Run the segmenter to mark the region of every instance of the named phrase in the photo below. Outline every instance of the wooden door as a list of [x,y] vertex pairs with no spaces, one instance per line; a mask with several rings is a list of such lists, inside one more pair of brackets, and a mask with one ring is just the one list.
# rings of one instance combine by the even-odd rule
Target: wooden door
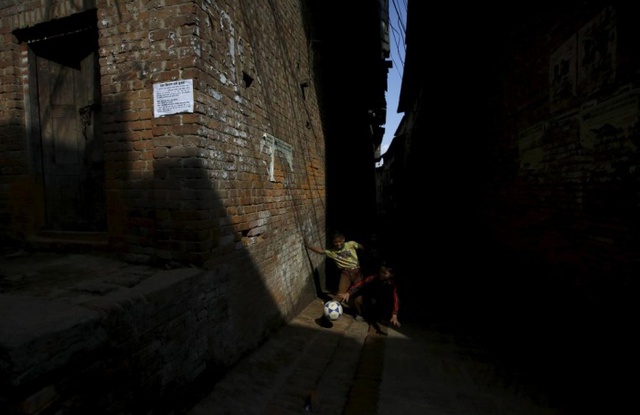
[[101,141],[96,129],[99,106],[96,50],[90,42],[79,40],[77,35],[58,36],[52,41],[47,41],[35,46],[40,128],[41,134],[42,168],[44,181],[44,195],[46,210],[46,230],[59,231],[104,231],[106,227],[104,200],[103,162]]

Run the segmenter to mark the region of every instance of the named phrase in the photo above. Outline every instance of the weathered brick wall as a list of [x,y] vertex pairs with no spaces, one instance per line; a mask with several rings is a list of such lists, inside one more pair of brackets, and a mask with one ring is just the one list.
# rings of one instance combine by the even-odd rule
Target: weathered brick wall
[[638,171],[640,161],[638,123],[640,90],[638,81],[637,26],[627,18],[629,10],[597,7],[584,7],[559,15],[549,15],[517,33],[504,78],[504,137],[494,150],[501,158],[493,182],[495,186],[490,197],[492,229],[498,234],[497,238],[515,252],[555,270],[551,276],[548,270],[537,274],[541,279],[557,282],[557,289],[571,286],[584,288],[598,297],[606,292],[622,292],[630,286],[638,269],[640,248],[638,233],[640,207]]
[[[316,294],[312,274],[323,266],[322,256],[309,257],[302,245],[302,233],[315,241],[324,241],[325,215],[325,182],[324,139],[316,95],[310,46],[300,1],[267,2],[174,0],[170,1],[99,1],[95,2],[98,29],[101,105],[99,119],[104,148],[109,247],[133,260],[172,265],[177,262],[194,264],[222,277],[215,281],[221,294],[205,306],[218,317],[204,322],[209,328],[208,338],[223,337],[226,346],[209,350],[205,360],[227,363],[258,344],[269,332],[298,311]],[[25,1],[18,3],[3,2],[0,9],[0,73],[1,183],[0,210],[3,237],[22,240],[37,232],[42,222],[41,185],[29,165],[29,105],[29,56],[26,45],[20,44],[11,32],[83,11],[82,1]],[[193,79],[195,111],[155,118],[153,110],[153,83],[184,79]],[[188,368],[191,376],[202,372],[201,361]],[[168,369],[163,385],[173,383],[176,373]],[[112,340],[125,341],[126,333]],[[224,325],[215,320],[224,315]]]
[[[324,226],[324,142],[313,82],[311,58],[300,4],[295,1],[247,6],[240,2],[215,3],[187,0],[167,2],[97,2],[101,85],[100,125],[104,146],[109,239],[115,248],[141,260],[178,261],[204,265],[236,260],[242,265],[247,254],[263,265],[286,264],[290,273],[298,274],[304,264],[299,254],[273,260],[287,248],[298,248],[299,230],[316,231]],[[3,9],[1,28],[4,39],[2,119],[3,127],[3,217],[7,218],[5,234],[17,236],[37,232],[37,223],[28,227],[24,223],[38,221],[38,185],[38,177],[29,171],[25,115],[28,84],[28,55],[10,32],[82,11],[79,2],[26,2]],[[153,83],[193,78],[195,112],[153,118]],[[275,144],[265,134],[276,137]]]
[[[272,243],[276,235],[283,237],[295,229],[281,225],[301,225],[292,216],[309,210],[295,206],[309,203],[314,196],[297,190],[310,178],[307,167],[321,168],[322,135],[314,95],[310,90],[303,98],[300,84],[309,79],[309,58],[300,12],[295,3],[281,3],[277,9],[261,9],[267,5],[245,6],[240,2],[221,5],[188,1],[171,3],[163,7],[106,7],[99,9],[102,80],[105,112],[112,115],[104,121],[105,147],[109,149],[107,162],[109,205],[113,227],[112,237],[119,238],[133,251],[166,259],[185,259],[199,263],[232,253],[240,246],[250,247],[268,237]],[[152,118],[152,82],[194,78],[195,92],[195,112],[191,114]],[[270,181],[267,172],[270,156],[262,138],[266,132],[293,146],[293,165],[289,166],[277,151],[276,181]]]
[[[324,173],[323,136],[316,99],[309,46],[298,1],[279,3],[276,8],[263,3],[249,7],[238,1],[222,4],[186,0],[169,2],[97,2],[102,105],[100,117],[106,162],[106,186],[109,221],[109,238],[115,246],[142,257],[200,263],[231,253],[277,235],[285,237],[306,221],[317,224],[323,213],[309,208],[324,197]],[[27,2],[3,8],[2,31],[7,48],[3,48],[3,128],[5,187],[2,197],[15,205],[20,196],[10,190],[17,182],[29,180],[25,134],[25,90],[28,86],[27,55],[10,32],[82,11],[78,2]],[[195,112],[157,118],[153,116],[153,83],[182,79],[194,79]],[[291,146],[292,158],[288,161],[281,151],[275,151],[275,174],[272,181],[268,175],[272,149],[264,143],[265,132]],[[21,228],[19,218],[27,212],[5,208],[2,212],[12,225],[6,232],[18,235],[35,230]]]
[[[28,207],[33,205],[28,192],[24,192],[25,187],[29,187],[28,169],[26,149],[24,144],[25,128],[25,104],[23,98],[23,83],[21,77],[20,65],[15,65],[21,61],[21,49],[15,38],[11,33],[12,26],[10,21],[4,18],[0,22],[0,40],[3,46],[0,50],[0,180],[0,224],[4,229],[12,220],[20,230],[28,227]],[[4,1],[0,8],[0,14],[3,16],[15,8]],[[8,236],[3,232],[0,242],[4,243]],[[24,231],[15,233],[18,237],[24,235]]]

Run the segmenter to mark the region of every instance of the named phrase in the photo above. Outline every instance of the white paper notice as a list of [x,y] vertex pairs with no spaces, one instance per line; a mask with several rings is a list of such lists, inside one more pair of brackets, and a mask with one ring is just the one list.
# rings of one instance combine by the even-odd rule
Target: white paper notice
[[193,86],[193,79],[175,81],[153,84],[154,104],[154,117],[160,117],[172,114],[187,112],[192,113],[194,109]]

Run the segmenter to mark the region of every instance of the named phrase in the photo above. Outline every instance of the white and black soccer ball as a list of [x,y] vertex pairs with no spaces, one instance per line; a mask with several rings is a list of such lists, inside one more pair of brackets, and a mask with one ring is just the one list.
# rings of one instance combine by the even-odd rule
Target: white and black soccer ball
[[341,317],[343,313],[343,308],[340,302],[334,300],[330,300],[325,303],[323,312],[325,317],[330,320],[334,321]]

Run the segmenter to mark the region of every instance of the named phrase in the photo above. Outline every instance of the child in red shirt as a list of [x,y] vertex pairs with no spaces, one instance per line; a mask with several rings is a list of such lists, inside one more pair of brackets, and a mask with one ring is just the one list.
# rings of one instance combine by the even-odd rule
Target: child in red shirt
[[393,268],[389,263],[383,261],[380,265],[377,272],[353,284],[346,292],[336,296],[336,300],[347,302],[353,297],[352,301],[358,313],[363,316],[368,323],[375,328],[377,333],[383,334],[379,327],[378,322],[384,322],[397,327],[402,326],[398,319],[399,307],[399,298]]

